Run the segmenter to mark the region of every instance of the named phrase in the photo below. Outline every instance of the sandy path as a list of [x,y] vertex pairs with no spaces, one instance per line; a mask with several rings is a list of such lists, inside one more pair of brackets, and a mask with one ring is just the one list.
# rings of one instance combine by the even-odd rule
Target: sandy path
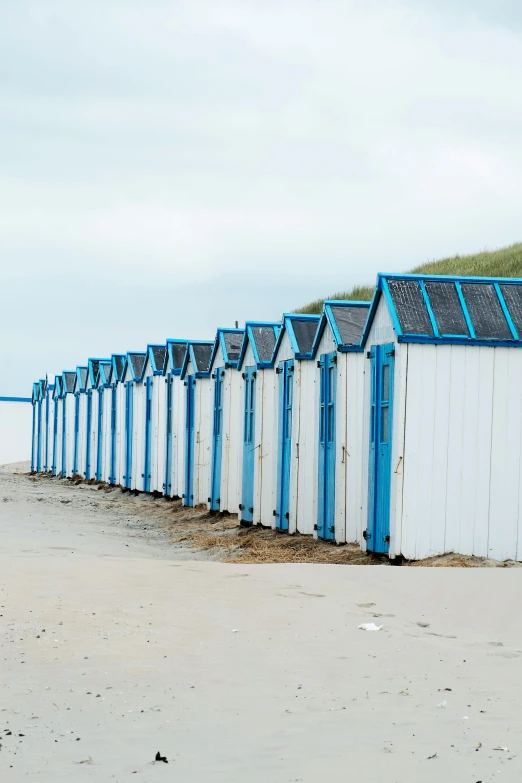
[[[120,523],[118,514],[91,505],[95,490],[32,482],[26,477],[0,474],[0,661],[0,781],[80,781],[173,780],[194,783],[210,781],[336,783],[382,781],[389,783],[518,781],[522,779],[522,619],[518,607],[522,584],[520,569],[375,568],[310,565],[249,566],[196,561],[194,550],[163,548],[160,540],[145,541]],[[360,632],[357,624],[368,621],[385,624],[380,632]],[[151,763],[158,749],[168,757],[169,764]]]

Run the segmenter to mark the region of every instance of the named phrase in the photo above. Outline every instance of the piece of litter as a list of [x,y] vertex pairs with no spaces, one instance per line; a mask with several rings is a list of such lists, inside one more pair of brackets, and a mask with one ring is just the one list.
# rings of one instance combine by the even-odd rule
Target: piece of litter
[[358,630],[359,629],[367,631],[377,631],[381,630],[383,626],[381,625],[377,625],[374,623],[363,623],[358,626]]
[[503,746],[500,746],[493,748],[493,750],[500,751],[509,752],[509,750],[507,747]]
[[448,702],[445,700],[436,705],[439,708],[445,708],[447,706]]
[[433,759],[437,757],[437,753],[435,753],[432,755],[427,757],[428,760]]
[[162,756],[160,752],[158,751],[155,757],[155,761],[160,761],[166,763],[168,763],[168,760],[166,756]]

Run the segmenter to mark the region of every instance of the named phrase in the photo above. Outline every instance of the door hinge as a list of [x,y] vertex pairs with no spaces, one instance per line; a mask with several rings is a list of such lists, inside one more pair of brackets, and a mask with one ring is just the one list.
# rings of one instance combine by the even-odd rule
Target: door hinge
[[253,378],[257,378],[257,373],[255,370],[252,375],[253,375]]
[[211,503],[211,497],[208,497],[208,501],[206,502]]
[[321,368],[321,361],[318,360],[317,363],[317,367],[320,368]]
[[288,521],[289,519],[289,512],[285,513],[285,517]]
[[281,368],[277,368],[276,370],[276,374],[280,374],[282,371],[282,369]]
[[245,379],[246,379],[246,373],[242,373],[242,378]]
[[367,540],[371,539],[371,534],[368,530],[364,530],[363,533],[363,537],[366,541]]
[[385,543],[389,544],[390,542],[390,535],[388,534],[384,536],[384,539]]
[[368,351],[366,353],[366,358],[369,359],[371,358],[371,353],[372,352]]
[[249,511],[249,513],[253,513],[254,511],[253,507],[252,507],[248,509]]
[[337,364],[337,355],[333,356],[331,360],[333,364]]
[[316,524],[315,523],[313,528],[315,532],[316,531],[318,530],[318,525]]
[[244,510],[244,506],[243,504],[239,504],[239,510],[242,510],[240,511]]
[[216,373],[212,373],[211,377],[212,379],[216,379]]
[[273,510],[273,516],[276,517],[277,515],[277,514],[276,510]]
[[333,524],[331,527],[330,525],[329,532],[331,533],[335,533],[335,527]]

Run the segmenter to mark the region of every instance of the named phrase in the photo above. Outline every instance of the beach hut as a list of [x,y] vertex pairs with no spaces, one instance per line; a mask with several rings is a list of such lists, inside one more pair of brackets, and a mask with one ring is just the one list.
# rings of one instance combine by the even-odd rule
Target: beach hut
[[164,374],[166,365],[167,351],[166,345],[148,345],[143,375],[143,381],[145,397],[144,434],[144,465],[143,488],[145,492],[159,492],[163,494],[165,479],[165,440],[164,436],[166,423],[166,386]]
[[366,362],[364,463],[366,474],[364,503],[365,521],[361,544],[374,552],[417,559],[449,552],[502,559],[522,559],[522,311],[522,279],[508,279],[380,274],[364,336]]
[[38,382],[33,382],[32,387],[31,401],[32,407],[32,429],[31,452],[31,472],[37,472],[37,467],[39,459],[39,414],[39,387]]
[[185,426],[182,500],[185,506],[197,506],[208,501],[210,481],[211,440],[212,436],[211,417],[212,413],[211,398],[212,386],[210,380],[209,366],[214,342],[198,341],[188,341],[180,377],[185,387]]
[[317,502],[315,530],[316,537],[341,543],[359,540],[362,525],[361,458],[363,433],[364,357],[361,341],[370,306],[368,302],[326,300],[313,345],[312,354],[316,364],[316,422],[313,454],[316,461]]
[[96,469],[99,418],[98,417],[98,408],[99,396],[97,392],[98,388],[99,371],[100,363],[110,361],[106,359],[94,358],[90,358],[87,365],[88,369],[86,385],[86,432],[85,455],[85,469],[84,476],[87,480],[96,478]]
[[54,390],[54,384],[51,384],[46,381],[43,388],[45,397],[45,426],[44,459],[44,464],[43,468],[44,472],[52,472],[53,456],[54,421],[54,411],[55,407]]
[[105,378],[110,377],[108,389],[105,393],[104,444],[104,454],[102,480],[112,485],[122,484],[122,476],[124,437],[124,424],[125,388],[122,382],[126,364],[126,356],[119,354],[113,354],[111,358],[111,367],[110,371],[105,368],[104,373]]
[[87,398],[86,389],[88,374],[88,366],[77,366],[76,373],[74,421],[74,436],[73,457],[72,476],[85,476],[86,439],[87,427]]
[[125,390],[124,409],[124,444],[123,486],[128,489],[143,489],[144,439],[144,401],[142,377],[146,358],[146,352],[129,352],[126,356],[126,365],[123,378],[123,382]]
[[244,333],[244,329],[219,328],[217,333],[213,348],[209,367],[213,388],[211,393],[213,410],[211,424],[212,432],[210,494],[208,501],[210,510],[237,514],[239,512],[241,477],[241,433],[243,389],[243,380],[237,370],[237,366]]
[[263,524],[270,527],[273,523],[273,510],[275,506],[275,474],[271,468],[271,456],[277,440],[276,389],[273,359],[274,350],[281,326],[280,322],[247,322],[238,362],[238,369],[243,380],[243,394],[241,435],[242,465],[241,503],[239,504],[240,522],[247,524]]
[[61,475],[64,477],[69,477],[73,475],[74,435],[75,399],[76,377],[76,373],[72,371],[63,371],[61,378],[62,393],[61,402],[61,430],[62,434],[61,445]]
[[185,427],[185,411],[186,395],[184,381],[180,378],[187,347],[187,340],[179,339],[168,339],[167,344],[167,350],[165,370],[166,399],[165,404],[164,454],[165,471],[163,485],[163,491],[166,496],[180,498],[183,491],[184,439]]
[[52,458],[51,471],[53,476],[61,475],[62,467],[62,438],[63,432],[62,428],[63,422],[63,416],[62,412],[63,408],[62,375],[56,375],[53,386],[53,402],[52,441]]
[[285,314],[274,352],[274,366],[277,378],[276,383],[277,447],[271,451],[272,469],[276,476],[274,483],[276,489],[275,504],[273,511],[273,526],[283,532],[313,534],[316,519],[317,475],[314,469],[314,445],[317,441],[316,386],[316,366],[312,359],[312,351],[320,315]]
[[104,466],[107,461],[108,456],[107,451],[110,450],[110,436],[111,404],[112,400],[110,390],[112,374],[112,361],[108,360],[99,362],[96,391],[98,396],[97,402],[96,443],[96,455],[95,478],[99,481],[105,480]]

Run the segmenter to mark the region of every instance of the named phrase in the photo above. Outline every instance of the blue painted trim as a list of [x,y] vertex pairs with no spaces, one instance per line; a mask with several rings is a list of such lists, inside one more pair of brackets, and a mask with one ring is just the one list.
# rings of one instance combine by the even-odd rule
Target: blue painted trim
[[66,469],[67,445],[67,415],[66,417],[67,410],[67,406],[65,394],[62,400],[62,450],[61,473],[62,477],[66,477],[67,473]]
[[172,464],[172,445],[173,401],[173,383],[171,375],[167,375],[166,380],[167,385],[166,396],[166,410],[165,433],[166,440],[165,465],[165,479],[163,484],[164,494],[169,497],[172,486],[171,480]]
[[428,313],[431,324],[432,330],[435,337],[439,337],[440,334],[436,320],[426,289],[424,280],[421,280],[419,284],[424,303]]
[[0,402],[16,402],[31,403],[33,402],[32,398],[20,397],[0,396]]
[[44,466],[44,470],[46,473],[48,469],[49,453],[49,394],[46,390],[45,399],[46,404],[45,421],[45,443]]
[[35,439],[36,417],[36,409],[37,403],[36,400],[33,404],[32,417],[32,432],[31,455],[31,472],[34,472],[35,468],[35,451],[36,453],[35,445]]
[[37,442],[36,465],[36,471],[39,473],[41,470],[41,462],[42,454],[41,456],[42,438],[41,428],[42,422],[42,413],[41,409],[42,405],[42,400],[40,399],[37,404],[38,404],[38,409],[37,424],[38,428],[37,437]]
[[102,386],[97,389],[98,395],[97,427],[97,443],[96,466],[95,476],[97,481],[101,481],[103,473],[102,469],[103,455],[103,429],[104,407],[103,398],[104,400],[104,386]]
[[382,283],[382,288],[388,308],[397,337],[401,338],[403,334],[389,288],[387,281],[384,277]]
[[91,454],[91,437],[92,415],[92,388],[87,391],[87,406],[86,429],[86,445],[85,468],[85,478],[90,480],[91,476],[90,464]]
[[473,325],[469,313],[462,291],[460,282],[455,281],[455,285],[465,320],[468,328],[469,334],[469,339],[475,340],[476,338]]
[[514,340],[519,340],[518,332],[513,322],[503,295],[498,283],[494,283],[494,287],[509,328]]
[[83,392],[75,392],[75,407],[74,430],[74,442],[73,459],[72,474],[76,475],[78,471],[78,463],[79,429],[80,398],[80,394]]
[[151,456],[152,434],[152,391],[153,381],[152,376],[148,376],[145,380],[145,422],[144,455],[143,491],[150,492],[151,474]]
[[114,485],[116,482],[116,459],[117,437],[116,423],[117,411],[117,385],[113,384],[111,388],[111,452],[110,461],[109,484]]

